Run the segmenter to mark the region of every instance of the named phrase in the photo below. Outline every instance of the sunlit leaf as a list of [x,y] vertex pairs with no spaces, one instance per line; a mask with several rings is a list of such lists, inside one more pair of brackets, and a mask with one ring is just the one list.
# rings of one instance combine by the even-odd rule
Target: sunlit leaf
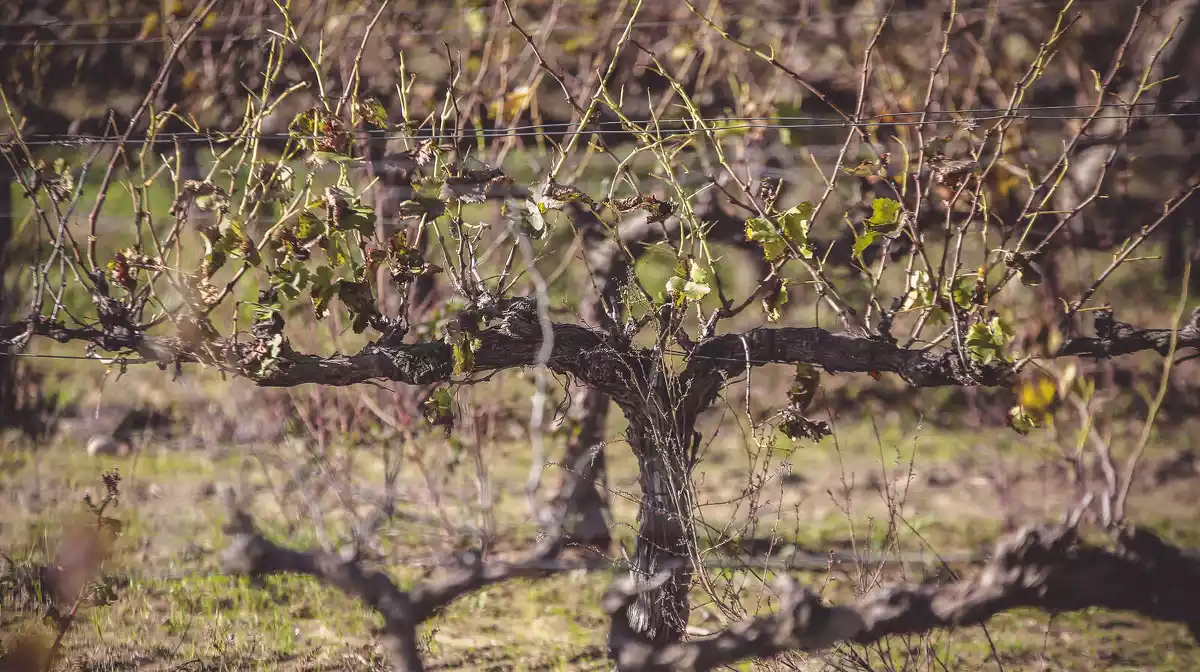
[[866,265],[862,255],[867,250],[877,237],[877,233],[871,230],[867,230],[860,235],[856,235],[852,250],[853,255],[860,263]]
[[430,425],[444,427],[446,436],[449,437],[454,426],[453,399],[450,391],[446,388],[438,388],[432,392],[430,396],[423,402],[423,414],[426,420]]
[[746,235],[748,240],[758,242],[763,248],[766,261],[774,261],[791,255],[794,251],[804,258],[812,258],[814,252],[808,242],[808,235],[814,207],[810,202],[804,202],[778,215],[776,223],[766,218],[751,218],[746,221]]
[[769,322],[776,323],[780,320],[783,306],[787,304],[789,297],[788,291],[786,283],[780,283],[778,289],[771,292],[762,299],[762,304],[763,310]]
[[596,203],[583,192],[574,186],[557,183],[553,178],[549,178],[534,187],[532,194],[532,200],[542,208],[550,210],[560,210],[572,202],[581,202],[594,207]]
[[368,123],[381,128],[388,128],[388,123],[387,112],[382,103],[376,98],[372,97],[356,102],[356,113]]
[[1027,435],[1038,426],[1033,416],[1019,405],[1012,407],[1008,413],[1007,420],[1009,425],[1013,430],[1022,435]]
[[969,330],[965,341],[965,345],[971,358],[979,364],[987,365],[997,361],[1006,362],[1005,348],[1013,340],[1014,334],[1010,326],[1005,323],[999,316],[995,316],[990,321],[973,324]]
[[952,299],[957,306],[964,309],[969,309],[973,306],[976,292],[977,276],[973,274],[964,274],[957,277],[953,280],[950,294]]
[[550,229],[544,214],[545,210],[535,202],[527,199],[522,205],[512,201],[505,201],[501,208],[502,216],[506,217],[517,229],[532,238],[539,240],[545,238]]
[[903,210],[901,205],[898,201],[888,198],[875,198],[872,203],[872,216],[865,221],[869,229],[882,230],[890,230],[899,224]]
[[681,305],[688,301],[700,301],[711,292],[711,287],[707,284],[708,278],[707,273],[694,260],[685,259],[681,266],[676,268],[675,275],[670,278],[666,285],[667,295],[673,299],[677,305]]

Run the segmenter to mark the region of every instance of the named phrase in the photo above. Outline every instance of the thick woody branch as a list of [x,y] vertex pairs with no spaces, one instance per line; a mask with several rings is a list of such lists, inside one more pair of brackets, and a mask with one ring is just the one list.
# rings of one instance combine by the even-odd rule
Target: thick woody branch
[[417,628],[458,598],[492,584],[518,578],[538,578],[554,573],[558,565],[553,562],[563,548],[562,536],[548,536],[530,553],[511,562],[472,562],[442,581],[417,585],[409,591],[402,590],[384,571],[363,566],[357,559],[319,550],[296,550],[281,546],[265,538],[259,531],[248,514],[239,509],[234,511],[227,529],[232,541],[222,555],[223,566],[231,572],[259,577],[274,574],[290,573],[310,576],[366,603],[383,617],[386,642],[394,669],[413,672],[425,669],[417,648]]
[[526,555],[511,562],[496,561],[490,562],[476,562],[440,582],[421,584],[409,591],[415,608],[422,621],[435,615],[458,598],[492,584],[520,578],[541,578],[554,572],[559,565],[553,562],[564,548],[563,536],[555,534],[547,534],[537,546]]
[[[883,338],[831,332],[814,326],[789,328],[758,328],[742,334],[725,334],[702,341],[695,347],[683,377],[701,399],[711,399],[727,379],[743,374],[748,365],[808,362],[831,372],[893,372],[917,387],[1003,385],[1011,371],[1007,365],[967,366],[954,352],[903,348]],[[269,372],[249,375],[260,386],[287,387],[309,383],[344,386],[380,379],[418,385],[449,381],[453,373],[452,347],[440,341],[411,344],[369,345],[357,354],[324,357],[288,351],[278,357]],[[580,325],[555,323],[554,346],[548,365],[557,372],[573,376],[588,386],[619,398],[642,384],[652,367],[648,353],[617,347],[599,331]],[[215,342],[200,347],[176,337],[148,336],[120,326],[73,328],[45,321],[0,325],[0,343],[19,341],[29,332],[63,342],[85,341],[110,352],[136,352],[146,360],[165,364],[212,360],[212,352],[230,352],[242,358],[253,345]],[[541,336],[535,315],[513,308],[506,312],[500,324],[477,334],[482,345],[475,353],[475,370],[487,371],[536,365]],[[1095,337],[1075,337],[1065,342],[1054,356],[1112,357],[1150,350],[1164,355],[1170,350],[1171,329],[1138,329],[1113,320],[1109,311],[1098,313]],[[1177,333],[1177,350],[1200,349],[1200,314],[1198,310]]]
[[417,647],[416,629],[421,621],[410,595],[399,589],[393,580],[380,570],[366,568],[356,562],[332,553],[314,550],[302,551],[280,546],[263,537],[245,511],[236,510],[226,530],[232,541],[222,555],[222,564],[230,572],[258,577],[286,573],[307,575],[362,600],[382,616],[384,623],[385,641],[395,671],[416,672],[424,669]]
[[[147,335],[127,326],[117,326],[72,328],[45,320],[0,325],[0,343],[23,341],[27,335],[44,336],[60,342],[83,341],[111,353],[135,353],[144,360],[165,365],[194,362],[214,364],[250,378],[264,387],[288,387],[310,383],[340,387],[379,379],[417,385],[450,381],[454,373],[452,345],[441,341],[389,345],[373,344],[352,355],[321,356],[298,353],[289,348],[271,360],[271,366],[262,371],[250,371],[245,363],[257,346],[253,339],[235,344],[227,340],[196,344],[177,337]],[[584,326],[560,323],[554,325],[554,346],[548,366],[554,371],[574,376],[591,387],[612,392],[630,389],[639,354],[618,352],[608,344],[602,334]],[[500,324],[476,334],[481,344],[473,357],[476,372],[535,366],[542,337],[535,313],[515,307],[505,313]]]
[[[1095,324],[1097,337],[1076,337],[1065,343],[1058,351],[1057,356],[1111,357],[1145,351],[1153,351],[1165,357],[1171,352],[1172,329],[1137,329],[1125,323],[1115,321],[1111,309],[1096,312]],[[1177,331],[1176,349],[1200,349],[1200,309],[1195,309],[1186,324]]]
[[954,352],[903,348],[883,338],[837,333],[814,327],[800,328],[758,328],[742,334],[726,334],[703,341],[693,351],[685,377],[705,378],[711,371],[726,379],[743,374],[747,367],[775,363],[813,363],[830,372],[894,372],[912,385],[922,387],[952,385],[972,386],[1001,384],[1007,371],[1002,367],[966,368]]
[[842,642],[867,644],[889,636],[982,624],[999,613],[1019,608],[1035,608],[1055,613],[1096,607],[1137,613],[1158,621],[1184,623],[1200,641],[1200,605],[1194,597],[1200,593],[1200,555],[1172,547],[1147,530],[1122,531],[1113,550],[1080,543],[1073,527],[1066,526],[1028,529],[999,545],[992,559],[974,579],[942,585],[897,585],[883,588],[849,605],[826,607],[818,595],[786,576],[778,588],[782,608],[776,614],[747,620],[707,639],[657,648],[636,638],[621,622],[624,609],[635,597],[636,589],[621,581],[606,594],[604,607],[615,617],[609,645],[621,671],[711,670],[748,657],[765,657],[788,651],[820,651]]
[[[902,348],[883,338],[830,332],[819,328],[758,328],[742,334],[726,334],[701,342],[693,352],[684,377],[691,382],[698,399],[710,399],[725,381],[744,373],[747,367],[775,363],[811,363],[831,372],[890,372],[898,374],[907,382],[917,387],[1003,385],[1012,369],[1004,364],[964,366],[963,360],[950,350],[925,350]],[[1096,318],[1096,337],[1075,337],[1067,340],[1053,356],[1107,357],[1152,351],[1164,356],[1170,351],[1172,334],[1177,336],[1176,350],[1200,349],[1200,313],[1199,309],[1177,333],[1170,329],[1136,329],[1126,324],[1113,321],[1110,311],[1100,312]]]

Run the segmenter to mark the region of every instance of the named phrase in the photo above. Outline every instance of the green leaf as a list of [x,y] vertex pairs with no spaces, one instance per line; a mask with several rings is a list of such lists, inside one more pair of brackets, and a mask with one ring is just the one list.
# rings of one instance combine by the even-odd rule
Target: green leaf
[[375,229],[375,212],[373,208],[362,204],[360,199],[348,190],[338,187],[327,187],[323,199],[331,229],[342,231],[357,231],[362,235],[368,237],[374,235]]
[[299,214],[295,230],[295,234],[296,238],[301,245],[311,242],[324,234],[326,229],[325,224],[321,219],[314,214],[308,211],[304,211]]
[[310,281],[311,285],[310,297],[316,319],[320,320],[327,316],[329,302],[338,289],[338,283],[335,277],[333,269],[328,266],[319,266],[313,274]]
[[319,242],[320,246],[325,253],[326,258],[331,266],[336,267],[341,267],[347,263],[348,257],[344,235],[339,233],[335,233],[330,235],[322,237]]
[[876,239],[877,235],[875,231],[869,229],[860,235],[856,235],[852,250],[853,255],[859,262],[865,266],[865,262],[862,255]]
[[873,214],[866,222],[869,229],[891,229],[899,224],[902,213],[902,206],[898,201],[888,198],[875,198],[872,204]]
[[221,249],[226,253],[241,258],[255,267],[261,263],[261,257],[255,244],[243,231],[243,222],[240,218],[234,217],[227,220],[220,242]]
[[438,388],[423,402],[423,414],[427,422],[431,425],[444,427],[448,438],[454,425],[453,404],[453,398],[448,388]]
[[204,237],[206,249],[206,253],[201,266],[201,274],[204,279],[210,279],[225,263],[227,259],[227,255],[219,240],[215,245],[208,237]]
[[311,274],[307,266],[301,262],[294,262],[280,266],[270,277],[271,286],[291,300],[297,299],[302,291],[308,286]]
[[1013,339],[1014,333],[1011,328],[997,315],[986,323],[979,322],[971,326],[966,338],[965,345],[972,359],[982,365],[987,365],[997,361],[1006,362],[1004,350]]
[[787,304],[789,297],[786,283],[781,283],[778,290],[772,292],[767,296],[762,299],[762,307],[768,321],[772,323],[776,323],[780,320],[782,307]]
[[956,305],[961,308],[968,310],[972,308],[974,301],[977,275],[973,274],[966,274],[956,277],[953,281],[951,291],[951,297]]
[[387,112],[383,105],[377,98],[372,97],[356,102],[356,111],[366,122],[381,128],[388,128]]
[[1013,430],[1022,435],[1027,435],[1038,426],[1037,421],[1026,409],[1019,405],[1012,407],[1008,413],[1008,424]]
[[932,280],[928,272],[923,270],[914,270],[909,277],[909,284],[911,288],[905,299],[903,309],[921,308],[928,307],[934,304],[934,294],[932,286]]
[[773,261],[789,256],[794,248],[802,257],[811,259],[814,253],[808,243],[808,237],[810,222],[814,209],[813,203],[804,202],[780,214],[777,224],[766,218],[751,218],[746,221],[746,239],[759,243],[763,248],[766,261]]
[[338,222],[338,228],[345,230],[354,230],[367,237],[374,235],[375,229],[375,221],[376,217],[374,209],[369,206],[361,205],[357,205],[347,210],[344,218]]
[[681,305],[688,301],[700,301],[711,292],[711,288],[707,283],[707,274],[699,265],[690,259],[685,259],[681,266],[676,268],[676,274],[666,282],[666,291],[668,296],[674,299],[677,305]]
[[302,149],[313,152],[312,158],[319,164],[327,160],[347,160],[352,139],[342,120],[334,116],[327,110],[319,106],[315,106],[296,115],[288,128],[290,139],[296,142]]
[[482,341],[477,338],[470,338],[463,334],[452,343],[453,365],[454,374],[464,374],[469,373],[474,369],[475,363],[474,353],[482,346]]

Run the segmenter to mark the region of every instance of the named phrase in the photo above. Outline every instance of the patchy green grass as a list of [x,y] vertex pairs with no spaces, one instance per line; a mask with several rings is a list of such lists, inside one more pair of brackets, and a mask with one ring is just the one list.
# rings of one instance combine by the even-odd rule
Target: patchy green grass
[[[90,605],[66,641],[66,659],[81,669],[342,670],[384,669],[376,635],[379,619],[356,601],[307,578],[277,576],[260,583],[220,574],[216,556],[223,547],[225,514],[217,485],[231,484],[250,494],[250,505],[272,537],[296,545],[313,545],[344,530],[345,520],[331,514],[320,533],[279,491],[285,478],[298,464],[294,447],[188,450],[153,445],[128,457],[87,457],[76,443],[37,447],[7,445],[0,453],[0,545],[13,560],[12,577],[48,560],[67,517],[79,511],[82,492],[96,489],[101,469],[120,468],[124,498],[114,512],[126,525],[117,556],[108,566],[104,604]],[[1015,521],[1056,518],[1074,495],[1058,474],[1037,469],[1052,451],[1047,433],[1024,438],[1002,431],[976,432],[919,427],[917,421],[896,418],[868,424],[839,421],[837,440],[793,450],[784,442],[758,452],[728,432],[709,448],[698,471],[706,544],[723,545],[760,537],[776,539],[775,546],[886,557],[897,549],[908,553],[977,554],[1005,530],[1003,499],[985,475],[1006,472]],[[579,571],[536,582],[511,582],[465,597],[425,626],[425,645],[430,662],[444,669],[607,669],[603,645],[607,623],[597,603],[612,573]],[[892,640],[873,650],[876,668],[935,653],[949,669],[990,669],[997,655],[1005,670],[1196,669],[1200,656],[1183,629],[1107,612],[1049,616],[1024,611],[1002,616],[988,625],[989,639],[979,627],[919,640]],[[525,443],[497,441],[484,447],[500,549],[522,548],[533,540],[522,491],[530,460]],[[1132,513],[1182,544],[1200,543],[1196,517],[1200,489],[1194,478],[1136,490]],[[425,466],[446,488],[445,512],[459,520],[471,517],[475,474],[466,459],[432,438],[423,445]],[[435,520],[400,522],[385,531],[384,551],[399,559],[389,568],[403,586],[420,579],[423,571],[398,558],[436,556],[446,544]],[[773,572],[711,569],[707,579],[750,612],[775,608],[764,585]],[[834,601],[852,599],[863,575],[853,562],[841,561],[828,573],[811,567],[798,575]],[[627,446],[616,442],[608,450],[612,490],[635,498],[634,462]],[[39,614],[35,598],[4,602],[0,625],[15,633]],[[719,628],[727,619],[698,587],[692,625],[703,631]],[[627,497],[614,496],[617,536],[628,546],[637,508]],[[365,483],[377,482],[382,464],[371,450],[359,449],[352,471]],[[1149,448],[1148,462],[1170,453],[1191,426],[1163,432]],[[730,503],[751,472],[769,475],[755,502]],[[884,578],[922,578],[930,566],[886,570]],[[812,670],[841,660],[837,651],[805,663]],[[419,490],[421,476],[405,467],[398,480]],[[335,511],[336,493],[313,493],[322,506]],[[416,500],[401,510],[414,515],[432,511]],[[487,390],[474,392],[477,403],[492,399]],[[714,552],[705,557],[717,562],[731,553]],[[546,448],[556,455],[560,438]],[[327,453],[331,465],[343,453]]]

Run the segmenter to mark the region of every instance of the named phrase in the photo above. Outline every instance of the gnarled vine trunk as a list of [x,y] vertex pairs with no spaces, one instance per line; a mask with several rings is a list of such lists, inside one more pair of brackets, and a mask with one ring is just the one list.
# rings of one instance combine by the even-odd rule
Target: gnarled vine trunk
[[667,643],[681,640],[685,631],[689,610],[688,592],[691,581],[695,539],[692,518],[694,495],[691,485],[691,473],[695,460],[694,417],[682,417],[669,411],[657,414],[654,403],[640,412],[625,411],[630,422],[628,437],[639,463],[639,480],[643,496],[638,515],[638,532],[634,547],[633,573],[638,581],[649,581],[665,569],[671,575],[661,586],[642,592],[628,610],[627,615],[632,630],[654,643]]

